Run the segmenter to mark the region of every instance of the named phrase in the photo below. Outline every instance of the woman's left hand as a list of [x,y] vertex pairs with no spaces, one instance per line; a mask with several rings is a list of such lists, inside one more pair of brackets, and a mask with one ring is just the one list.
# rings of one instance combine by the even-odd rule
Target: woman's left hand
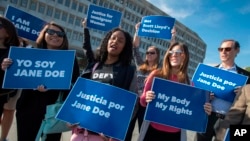
[[235,87],[234,91],[236,95],[240,94],[242,89],[242,87],[240,86],[236,86],[238,87]]
[[38,91],[42,92],[46,92],[47,91],[46,86],[42,85],[39,85],[37,88]]
[[99,133],[100,136],[102,137],[103,141],[109,141],[109,138],[104,135],[103,133]]
[[204,108],[205,112],[209,115],[211,115],[212,110],[212,106],[211,103],[207,103],[209,102],[205,103]]

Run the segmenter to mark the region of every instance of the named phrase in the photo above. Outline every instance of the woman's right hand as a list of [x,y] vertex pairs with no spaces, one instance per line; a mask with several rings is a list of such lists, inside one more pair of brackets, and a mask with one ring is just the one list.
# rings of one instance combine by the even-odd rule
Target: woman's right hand
[[146,102],[148,103],[152,101],[154,98],[155,100],[155,95],[154,91],[147,91],[146,94]]
[[139,22],[135,25],[135,29],[137,32],[140,26],[141,22]]
[[13,62],[12,59],[8,58],[4,58],[1,64],[1,69],[5,71]]
[[82,20],[82,24],[83,28],[86,28],[87,22],[87,18],[85,18]]

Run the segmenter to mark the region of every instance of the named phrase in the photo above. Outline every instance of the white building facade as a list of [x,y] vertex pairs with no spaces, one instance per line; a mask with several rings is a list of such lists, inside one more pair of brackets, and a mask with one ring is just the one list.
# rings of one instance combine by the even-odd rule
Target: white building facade
[[[12,6],[27,12],[34,16],[36,16],[48,22],[53,21],[64,27],[68,37],[71,49],[76,49],[79,60],[85,60],[84,57],[82,48],[83,36],[83,29],[81,25],[81,22],[84,17],[87,17],[88,7],[91,4],[93,4],[122,12],[122,17],[120,27],[129,32],[133,36],[135,31],[134,27],[136,23],[140,22],[143,16],[153,15],[157,15],[170,16],[164,12],[145,0],[0,0],[0,15],[4,15],[6,9],[8,5]],[[175,26],[177,33],[175,40],[185,43],[189,47],[190,57],[189,69],[188,72],[190,77],[192,76],[198,64],[203,62],[205,56],[206,48],[206,44],[199,36],[199,35],[178,21],[176,21]],[[148,46],[154,45],[160,49],[161,59],[163,57],[169,45],[170,41],[161,39],[151,38],[142,37],[140,47],[141,54],[144,58]],[[93,49],[99,46],[106,32],[101,31],[93,29],[90,29],[91,38],[91,42]]]

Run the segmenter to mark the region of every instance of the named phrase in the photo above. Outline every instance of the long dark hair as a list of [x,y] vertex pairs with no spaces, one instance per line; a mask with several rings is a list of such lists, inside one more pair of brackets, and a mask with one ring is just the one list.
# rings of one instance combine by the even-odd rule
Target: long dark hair
[[47,44],[45,40],[45,35],[46,31],[50,26],[54,26],[58,27],[61,31],[65,33],[64,37],[63,38],[63,42],[61,46],[60,45],[59,49],[64,50],[68,50],[68,41],[65,31],[62,26],[59,25],[54,22],[49,22],[51,23],[47,23],[42,30],[41,30],[39,35],[36,41],[37,47],[38,48],[48,49],[47,48]]
[[132,61],[132,39],[131,35],[127,32],[123,30],[120,28],[116,28],[108,32],[102,41],[101,45],[100,46],[100,54],[97,58],[97,61],[104,63],[106,61],[108,54],[107,48],[108,44],[108,42],[112,34],[117,31],[121,31],[124,34],[125,38],[125,45],[122,51],[119,56],[119,61],[121,64],[122,65],[130,65]]
[[19,46],[19,41],[17,31],[15,27],[11,21],[4,17],[0,16],[0,25],[1,23],[3,27],[6,31],[6,32],[8,35],[4,41],[4,46],[8,48],[11,46]]

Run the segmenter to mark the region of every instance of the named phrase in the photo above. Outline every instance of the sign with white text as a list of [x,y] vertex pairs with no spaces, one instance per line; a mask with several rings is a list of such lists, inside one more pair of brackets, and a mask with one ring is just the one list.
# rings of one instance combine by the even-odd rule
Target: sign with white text
[[107,8],[94,5],[89,5],[89,8],[87,18],[87,27],[104,31],[108,31],[111,30],[116,27],[120,27],[119,26],[121,19],[121,12],[113,10]]
[[11,6],[8,6],[6,11],[5,13],[5,17],[9,19],[15,26],[18,32],[18,36],[20,36],[29,39],[33,41],[36,41],[37,38],[40,32],[40,31],[46,23],[46,22],[41,19],[38,18],[28,13]]
[[124,140],[126,135],[129,124],[132,117],[133,112],[137,99],[137,95],[133,93],[117,87],[107,84],[95,81],[82,78],[78,78],[78,79],[69,94],[69,95],[55,118],[74,124],[79,122],[79,126],[98,133],[102,133],[107,136],[121,140]]
[[44,85],[48,89],[70,89],[73,68],[75,56],[75,50],[60,50],[38,49],[32,48],[10,47],[9,58],[11,58],[13,62],[6,71],[4,77],[3,88],[36,89],[40,85]]
[[200,132],[206,132],[207,121],[208,117],[204,109],[204,105],[209,99],[209,93],[208,91],[197,88],[187,85],[155,77],[153,83],[152,90],[156,95],[155,99],[150,102],[147,106],[147,109],[145,115],[145,120],[147,120],[158,123],[179,128]]
[[141,24],[138,31],[138,35],[141,36],[151,37],[156,38],[167,39],[171,39],[172,36],[171,31],[174,25],[175,21],[175,19],[170,17],[164,16],[146,16],[142,18]]
[[214,67],[203,64],[200,63],[197,68],[193,76],[192,80],[195,86],[196,87],[207,90],[214,93],[215,94],[215,98],[212,102],[213,107],[213,111],[218,113],[225,114],[229,109],[231,105],[234,100],[235,95],[234,90],[237,86],[242,86],[246,84],[248,77],[243,75],[224,70]]

